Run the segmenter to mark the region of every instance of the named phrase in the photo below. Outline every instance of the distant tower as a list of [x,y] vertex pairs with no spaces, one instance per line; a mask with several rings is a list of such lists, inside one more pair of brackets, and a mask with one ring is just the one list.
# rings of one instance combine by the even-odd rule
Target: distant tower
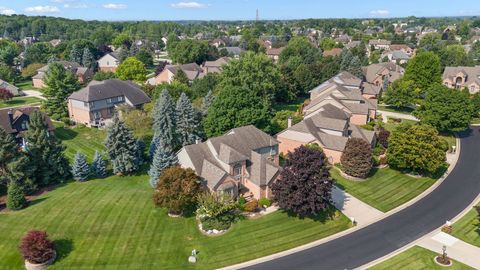
[[259,11],[260,10],[256,9],[256,21],[259,21],[260,20],[259,15]]

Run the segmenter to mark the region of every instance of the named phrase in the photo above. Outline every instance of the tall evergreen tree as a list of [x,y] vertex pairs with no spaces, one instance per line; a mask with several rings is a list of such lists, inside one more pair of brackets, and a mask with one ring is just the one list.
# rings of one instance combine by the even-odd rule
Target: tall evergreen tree
[[27,203],[22,186],[20,185],[15,181],[12,181],[8,186],[7,196],[7,200],[6,204],[8,209],[13,210],[19,210],[25,207],[26,207]]
[[102,178],[106,177],[107,173],[106,168],[106,163],[101,154],[97,151],[96,151],[93,159],[91,169],[93,174],[97,177]]
[[362,64],[360,58],[357,56],[353,56],[353,57],[347,69],[348,73],[349,72],[353,75],[359,78],[361,78],[363,77],[362,68]]
[[81,64],[82,62],[82,53],[78,47],[76,46],[78,45],[73,45],[71,50],[70,53],[69,60],[73,62],[75,62]]
[[136,162],[138,166],[139,166],[143,165],[145,160],[144,156],[145,148],[145,142],[140,138],[136,140],[137,149]]
[[136,164],[137,148],[136,141],[131,130],[128,129],[124,123],[124,122],[119,119],[118,115],[114,115],[112,124],[108,128],[107,133],[107,137],[105,142],[107,150],[108,155],[112,165],[114,174],[121,175],[125,175],[133,172],[138,169],[138,165]]
[[83,66],[89,68],[93,68],[95,64],[95,59],[93,55],[89,49],[87,48],[85,48],[83,52],[82,61],[83,62],[81,62]]
[[61,64],[57,63],[53,63],[49,65],[49,68],[45,75],[44,80],[46,87],[43,92],[47,99],[44,105],[47,112],[51,117],[57,120],[68,116],[67,104],[67,100],[68,96],[79,88],[78,82],[73,73],[65,69]]
[[85,155],[80,152],[77,152],[75,156],[71,171],[74,179],[81,182],[87,180],[90,174],[90,167],[86,159]]
[[344,50],[341,54],[341,60],[340,67],[340,71],[347,71],[354,56],[350,50]]
[[26,185],[28,174],[28,160],[24,153],[20,151],[20,149],[18,145],[10,134],[6,133],[4,129],[0,127],[0,185],[4,185],[8,186],[10,183],[15,182],[23,181],[23,185]]
[[[172,102],[169,92],[165,88],[161,94],[155,105],[153,112],[153,122],[154,138],[152,142],[157,142],[157,137],[161,139],[164,143],[174,149],[177,147],[177,142],[178,142],[175,131],[176,130],[175,113],[175,108]],[[152,153],[155,153],[155,143],[153,145],[154,147],[150,149]]]
[[26,134],[27,145],[26,150],[30,160],[30,166],[33,171],[32,178],[37,186],[43,186],[56,183],[61,182],[68,178],[70,174],[69,164],[64,155],[65,146],[53,135],[49,131],[43,114],[39,111],[35,111],[30,114],[29,128]]
[[174,165],[178,162],[177,158],[174,152],[170,146],[166,144],[160,139],[159,139],[152,161],[149,172],[150,179],[150,183],[152,187],[156,187],[156,185],[160,176],[161,172],[165,169]]
[[213,102],[215,98],[212,91],[210,90],[203,99],[201,110],[202,111],[202,115],[205,116],[207,115],[208,109],[211,105]]
[[189,99],[186,94],[182,92],[176,104],[176,133],[178,134],[180,143],[184,146],[195,143],[196,139],[200,139],[200,123],[199,118]]

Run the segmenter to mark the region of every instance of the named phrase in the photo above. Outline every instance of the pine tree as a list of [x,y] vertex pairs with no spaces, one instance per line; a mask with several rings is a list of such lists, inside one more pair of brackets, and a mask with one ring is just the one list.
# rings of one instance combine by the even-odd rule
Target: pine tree
[[26,180],[26,168],[28,168],[28,159],[20,149],[13,136],[9,134],[0,126],[0,185],[9,185],[13,181]]
[[212,91],[210,89],[207,94],[203,99],[202,108],[201,106],[202,115],[205,116],[207,115],[209,107],[210,107],[213,102],[215,98]]
[[43,114],[39,111],[35,111],[30,114],[29,127],[25,138],[27,142],[26,150],[30,163],[30,167],[32,171],[32,179],[35,184],[39,186],[43,186],[61,182],[68,178],[70,175],[69,163],[64,154],[65,146],[53,135],[49,131]]
[[91,168],[92,172],[96,177],[103,178],[107,176],[106,166],[106,162],[105,161],[98,151],[96,151],[94,157]]
[[146,147],[144,141],[140,138],[136,140],[137,149],[136,162],[138,166],[139,166],[143,165],[145,160],[144,156],[145,148]]
[[81,182],[87,180],[90,174],[90,167],[88,163],[87,162],[85,155],[80,152],[77,152],[75,156],[71,171],[74,179]]
[[346,71],[349,69],[351,61],[352,61],[353,55],[351,51],[349,50],[344,50],[341,55],[340,71]]
[[65,69],[61,64],[57,63],[53,63],[49,65],[48,71],[45,73],[44,81],[47,87],[42,91],[47,99],[44,105],[47,112],[51,117],[58,120],[62,118],[68,117],[67,103],[67,99],[70,94],[79,89],[79,84],[73,73]]
[[112,165],[114,174],[121,175],[125,175],[133,172],[138,169],[138,165],[136,164],[137,148],[136,141],[131,130],[128,129],[124,123],[124,122],[119,119],[118,115],[113,116],[113,123],[108,127],[107,134],[107,138],[105,142],[107,150],[108,155]]
[[27,203],[26,198],[25,200],[24,192],[21,186],[15,181],[13,181],[8,185],[7,200],[6,204],[8,209],[13,210],[19,210],[25,207],[26,207]]
[[[178,142],[175,131],[176,130],[175,113],[175,108],[172,102],[169,92],[165,88],[161,94],[155,105],[153,112],[153,126],[155,142],[159,138],[167,145],[174,149],[177,147],[177,142]],[[153,144],[151,148],[151,153],[155,153],[155,144]]]
[[193,144],[196,140],[200,139],[199,133],[200,129],[200,122],[198,118],[197,114],[192,105],[189,99],[186,94],[182,92],[176,104],[176,133],[178,136],[180,142],[183,146]]
[[71,62],[82,63],[82,53],[78,47],[76,46],[78,45],[73,45],[71,50],[70,53],[69,59]]
[[354,56],[351,61],[347,70],[349,72],[353,75],[359,78],[361,78],[363,77],[361,60],[360,59],[358,56]]
[[177,158],[174,152],[171,148],[160,139],[157,144],[156,150],[148,173],[150,177],[150,183],[152,187],[155,187],[160,175],[163,170],[174,165],[178,162]]
[[87,48],[85,48],[83,52],[82,61],[82,65],[87,68],[93,68],[95,63],[95,59],[93,55],[89,49]]

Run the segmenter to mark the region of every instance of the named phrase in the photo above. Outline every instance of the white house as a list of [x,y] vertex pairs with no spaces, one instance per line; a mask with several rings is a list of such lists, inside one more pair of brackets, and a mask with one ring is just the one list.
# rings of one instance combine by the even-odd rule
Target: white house
[[98,65],[100,71],[105,72],[115,72],[118,67],[120,63],[120,61],[118,55],[114,52],[110,53],[107,53],[97,61]]

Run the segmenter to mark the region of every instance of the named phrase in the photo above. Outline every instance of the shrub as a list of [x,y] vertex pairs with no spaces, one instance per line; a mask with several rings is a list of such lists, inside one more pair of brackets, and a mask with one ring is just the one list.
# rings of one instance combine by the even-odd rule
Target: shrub
[[388,141],[390,134],[389,130],[381,129],[378,134],[378,140],[379,144],[381,144],[384,148],[388,148]]
[[20,247],[20,251],[24,259],[31,263],[39,264],[47,262],[55,256],[55,250],[54,243],[48,239],[47,232],[34,230],[29,232],[23,237]]
[[236,208],[236,204],[231,195],[227,194],[228,193],[221,194],[205,192],[198,196],[198,204],[199,206],[196,212],[198,218],[201,222],[204,230],[212,230],[210,229],[224,230],[228,229],[235,220],[236,216],[233,210]]
[[271,202],[270,199],[264,197],[262,198],[258,201],[258,204],[263,207],[264,206],[268,207],[271,206]]
[[7,208],[8,208],[12,210],[19,210],[25,207],[26,207],[27,203],[26,199],[25,199],[23,191],[21,186],[20,186],[14,182],[12,182],[8,187],[7,200],[7,204],[6,202]]
[[4,88],[0,88],[0,100],[5,101],[11,100],[14,97],[12,93],[6,89]]
[[218,230],[227,230],[235,220],[235,216],[234,215],[230,215],[225,215],[219,216],[215,218],[204,218],[202,221],[202,229],[206,231],[215,229]]
[[238,205],[240,206],[244,206],[246,203],[246,199],[243,197],[239,197],[238,200]]
[[258,206],[258,201],[255,199],[250,200],[252,201],[247,202],[244,206],[244,210],[248,212],[255,212],[257,210]]
[[368,175],[372,167],[372,151],[371,146],[368,142],[363,139],[357,138],[350,138],[347,142],[345,149],[341,157],[341,162],[343,167],[343,171],[347,174],[355,177],[366,178]]

